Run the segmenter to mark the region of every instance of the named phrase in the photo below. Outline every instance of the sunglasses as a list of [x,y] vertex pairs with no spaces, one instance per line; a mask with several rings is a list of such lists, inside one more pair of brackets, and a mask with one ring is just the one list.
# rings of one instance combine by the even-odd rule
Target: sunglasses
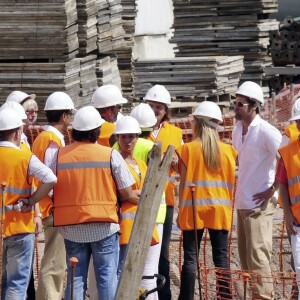
[[239,101],[233,101],[233,105],[237,107],[241,107],[240,108],[244,107],[244,105],[249,105],[249,103],[243,103]]
[[29,110],[25,112],[28,114],[38,114],[38,110]]

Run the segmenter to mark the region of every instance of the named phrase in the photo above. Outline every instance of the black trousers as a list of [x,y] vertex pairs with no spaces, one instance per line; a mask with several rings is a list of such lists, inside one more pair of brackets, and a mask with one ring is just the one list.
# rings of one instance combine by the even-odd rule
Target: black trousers
[[[213,261],[216,269],[221,269],[216,271],[217,281],[217,295],[230,300],[232,298],[230,288],[230,277],[229,272],[222,273],[222,270],[229,270],[228,255],[228,231],[224,230],[217,230],[209,229],[210,238],[212,247],[212,251]],[[193,300],[197,268],[197,263],[195,243],[195,235],[194,230],[185,230],[183,233],[183,239],[184,261],[182,268],[179,300]],[[198,249],[200,248],[200,244],[203,235],[204,229],[197,230]]]

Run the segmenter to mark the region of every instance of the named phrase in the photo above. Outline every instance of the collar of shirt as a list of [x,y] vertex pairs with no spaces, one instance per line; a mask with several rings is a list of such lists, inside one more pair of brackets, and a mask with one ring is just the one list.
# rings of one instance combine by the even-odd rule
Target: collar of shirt
[[65,146],[64,135],[58,130],[54,127],[50,125],[45,125],[44,128],[45,131],[52,132],[58,136],[61,141],[62,145]]
[[8,141],[1,141],[0,143],[0,147],[14,148],[20,150],[21,150],[20,147],[19,147],[13,143]]

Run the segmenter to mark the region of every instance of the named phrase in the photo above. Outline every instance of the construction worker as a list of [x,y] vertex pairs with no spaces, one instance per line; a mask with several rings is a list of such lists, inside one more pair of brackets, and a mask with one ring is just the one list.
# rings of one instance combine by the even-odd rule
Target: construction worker
[[14,91],[10,93],[6,99],[6,102],[12,102],[19,103],[24,109],[27,116],[27,118],[24,126],[23,127],[23,132],[21,142],[21,147],[25,148],[24,147],[24,145],[27,145],[29,149],[30,147],[27,137],[24,133],[26,133],[27,129],[36,122],[38,113],[38,106],[36,101],[35,100],[36,96],[35,94],[31,94],[29,95],[21,91]]
[[111,147],[115,142],[115,138],[114,134],[115,126],[114,122],[116,122],[122,104],[129,102],[125,98],[124,99],[120,90],[117,86],[109,84],[110,85],[104,85],[97,88],[92,97],[91,105],[97,109],[101,116],[105,121],[101,128],[100,135],[98,139],[98,143],[104,146]]
[[[300,299],[299,291],[300,279],[300,263],[299,252],[300,238],[299,240],[300,232],[300,218],[298,198],[299,192],[298,184],[299,180],[298,177],[299,173],[298,169],[300,165],[299,157],[299,139],[295,139],[279,150],[281,157],[279,161],[276,176],[276,180],[279,184],[279,192],[282,205],[284,211],[287,233],[288,233],[292,248],[292,257],[293,261],[291,265],[296,273],[296,278],[298,289],[293,289],[291,299]],[[290,121],[295,121],[299,136],[300,124],[300,98],[294,102]]]
[[[53,227],[53,203],[51,195],[48,195],[40,201],[40,209],[43,216],[43,222],[45,238],[45,242],[44,255],[41,262],[41,266],[38,280],[37,299],[46,299],[57,300],[62,298],[63,290],[63,281],[65,274],[66,267],[65,258],[65,251],[64,242],[62,236],[58,234],[58,229]],[[44,127],[44,131],[38,135],[33,144],[32,151],[45,165],[51,167],[53,156],[56,152],[58,148],[65,146],[64,137],[63,133],[67,131],[67,128],[71,121],[73,113],[75,109],[72,99],[64,92],[54,92],[47,98],[44,110],[49,124]]]
[[[15,102],[16,103],[22,106],[27,118],[24,122],[23,131],[21,138],[21,142],[20,147],[24,150],[31,150],[30,143],[29,145],[28,139],[25,133],[27,132],[28,128],[36,122],[38,113],[38,106],[36,100],[35,102],[36,95],[34,94],[29,95],[23,92],[19,91],[12,91],[8,96],[5,102],[13,106]],[[34,276],[32,271],[30,282],[28,287],[27,294],[28,299],[36,300],[35,298]],[[37,204],[35,210],[36,208],[36,215],[42,216],[39,210],[39,204]],[[18,106],[14,107],[20,110]]]
[[[56,182],[56,177],[49,168],[45,166],[29,151],[20,150],[20,143],[23,123],[20,117],[16,111],[8,107],[0,110],[0,181],[7,184],[3,200],[4,210],[0,213],[4,214],[4,226],[3,233],[4,235],[2,256],[3,260],[2,299],[26,299],[26,293],[32,271],[33,257],[34,257],[35,225],[40,221],[40,217],[33,214],[32,210],[23,213],[20,209],[23,202],[26,204],[29,200],[33,204],[49,193]],[[32,193],[32,176],[42,182],[37,190]]]
[[[64,238],[67,256],[67,262],[72,255],[79,260],[75,270],[74,281],[74,299],[85,299],[88,266],[92,254],[99,295],[99,299],[114,300],[117,284],[117,269],[119,257],[119,235],[117,191],[120,197],[121,201],[125,200],[137,202],[139,198],[138,193],[134,193],[131,188],[135,182],[122,157],[117,151],[100,145],[96,143],[101,125],[105,122],[94,107],[86,106],[76,112],[72,126],[72,137],[75,143],[62,148],[58,151],[57,166],[58,183],[54,191],[54,226],[59,226],[59,232]],[[68,265],[68,277],[65,298],[70,300],[71,274],[71,269]]]
[[237,90],[234,105],[236,118],[238,121],[233,131],[232,136],[233,145],[238,152],[238,162],[239,166],[237,186],[235,197],[235,206],[237,210],[237,224],[238,246],[240,261],[242,269],[256,273],[259,277],[253,283],[253,297],[257,299],[273,299],[273,283],[268,279],[262,277],[271,275],[270,262],[272,250],[272,236],[273,216],[277,203],[276,191],[279,185],[275,180],[276,155],[281,141],[281,134],[276,128],[260,118],[259,112],[264,103],[263,91],[259,85],[250,81],[245,81]]
[[[198,105],[193,115],[193,121],[192,125],[193,135],[193,141],[182,145],[177,151],[180,158],[179,161],[180,179],[178,224],[183,233],[184,262],[182,267],[180,291],[179,299],[190,300],[194,299],[194,294],[196,274],[198,259],[196,254],[199,250],[202,237],[205,227],[209,231],[212,248],[213,259],[218,277],[217,282],[217,296],[223,299],[231,297],[229,272],[228,253],[228,234],[231,227],[232,217],[233,190],[235,179],[235,171],[237,152],[232,146],[220,142],[217,129],[221,127],[217,124],[223,121],[221,111],[217,104],[209,101],[204,101]],[[192,195],[189,186],[193,183],[196,185],[194,195]],[[197,235],[197,247],[196,244],[196,233]],[[222,274],[221,270],[226,270]]]
[[[169,123],[170,113],[171,98],[170,94],[164,86],[160,85],[156,85],[149,89],[144,98],[144,101],[150,105],[155,114],[157,121],[149,138],[152,142],[159,141],[162,143],[162,154],[165,153],[169,145],[171,145],[177,148],[182,144],[182,131],[179,127],[174,126]],[[166,216],[163,228],[163,235],[159,265],[159,274],[164,276],[166,280],[165,286],[158,292],[160,299],[171,300],[170,277],[169,247],[172,228],[175,197],[175,172],[177,169],[177,162],[175,158],[172,163],[165,191],[166,195],[166,201],[167,207]]]
[[[134,157],[134,150],[138,140],[138,135],[142,132],[136,119],[130,116],[125,116],[116,122],[116,127],[115,132],[120,150],[119,150],[126,163],[129,170],[135,179],[135,183],[132,188],[140,194],[144,183],[145,175],[146,177],[147,166],[145,162]],[[137,212],[138,202],[127,201],[123,201],[121,206],[120,241],[120,254],[118,272],[118,277],[120,276],[124,261],[126,252],[134,221],[136,210]],[[158,265],[161,246],[158,244],[162,237],[162,224],[157,224],[154,229],[151,245],[148,252],[143,275],[146,276],[152,276],[158,273]],[[156,280],[154,279],[142,280],[141,286],[147,290],[151,290],[157,288]],[[158,299],[157,293],[153,293],[146,298],[150,299]]]

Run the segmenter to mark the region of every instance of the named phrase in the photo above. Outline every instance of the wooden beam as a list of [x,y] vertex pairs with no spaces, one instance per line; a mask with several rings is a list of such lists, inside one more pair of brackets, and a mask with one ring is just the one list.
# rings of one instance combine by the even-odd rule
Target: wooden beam
[[173,146],[169,146],[161,162],[161,142],[154,144],[150,157],[149,164],[141,196],[130,239],[128,246],[124,264],[116,295],[115,299],[120,300],[136,299],[141,281],[147,255],[159,207],[173,156],[175,149]]

